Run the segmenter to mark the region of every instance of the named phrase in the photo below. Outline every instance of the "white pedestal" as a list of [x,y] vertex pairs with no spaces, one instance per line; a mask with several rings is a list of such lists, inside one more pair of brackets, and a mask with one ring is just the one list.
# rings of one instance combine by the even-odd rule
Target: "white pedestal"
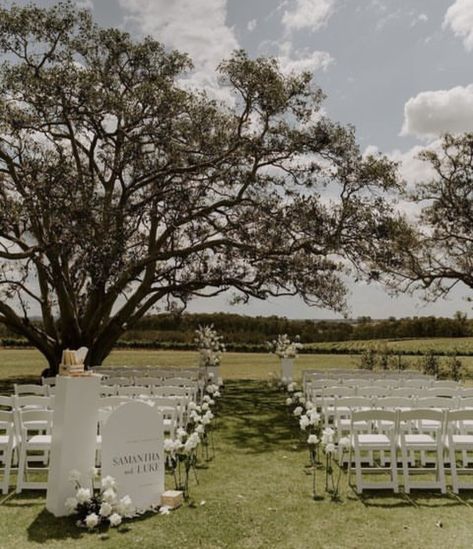
[[288,382],[293,380],[294,358],[281,358],[281,378],[285,378]]
[[66,497],[75,496],[75,485],[68,480],[70,471],[74,469],[80,472],[84,480],[84,487],[90,488],[90,471],[95,464],[96,441],[98,414],[99,392],[99,378],[94,376],[78,378],[58,376],[57,380],[53,416],[52,443],[46,503],[46,508],[57,517],[67,515],[65,504]]

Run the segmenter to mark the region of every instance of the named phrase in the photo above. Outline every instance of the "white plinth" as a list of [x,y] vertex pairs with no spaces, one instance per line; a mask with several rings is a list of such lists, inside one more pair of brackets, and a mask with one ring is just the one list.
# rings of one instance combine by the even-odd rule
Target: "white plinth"
[[52,443],[47,493],[46,508],[57,517],[68,515],[64,506],[66,498],[75,495],[75,487],[68,479],[70,471],[74,469],[79,471],[84,479],[84,487],[89,487],[90,471],[95,463],[99,394],[99,377],[88,377],[76,378],[59,376],[57,380],[53,416]]
[[281,358],[281,378],[285,378],[288,381],[292,381],[293,377],[294,362],[294,358]]

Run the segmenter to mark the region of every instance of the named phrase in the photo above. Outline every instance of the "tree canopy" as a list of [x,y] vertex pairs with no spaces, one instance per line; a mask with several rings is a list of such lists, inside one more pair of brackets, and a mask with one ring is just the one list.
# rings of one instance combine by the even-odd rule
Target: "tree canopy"
[[[219,65],[220,82],[232,92],[233,102],[230,106],[212,100],[203,92],[187,89],[184,76],[192,67],[188,56],[168,49],[150,37],[135,41],[124,31],[96,26],[89,13],[68,2],[44,10],[35,6],[0,8],[0,47],[3,57],[0,76],[0,322],[25,337],[45,355],[53,369],[57,367],[63,348],[89,346],[87,364],[100,364],[121,334],[154,307],[185,306],[194,296],[209,296],[233,289],[237,299],[299,294],[307,303],[343,311],[345,304],[344,274],[349,264],[359,267],[367,256],[383,244],[386,224],[392,213],[381,192],[396,186],[395,165],[382,157],[363,157],[355,141],[354,129],[332,122],[320,111],[324,96],[308,73],[283,75],[276,60],[268,58],[251,59],[241,50]],[[41,314],[41,324],[30,321],[33,314]]]

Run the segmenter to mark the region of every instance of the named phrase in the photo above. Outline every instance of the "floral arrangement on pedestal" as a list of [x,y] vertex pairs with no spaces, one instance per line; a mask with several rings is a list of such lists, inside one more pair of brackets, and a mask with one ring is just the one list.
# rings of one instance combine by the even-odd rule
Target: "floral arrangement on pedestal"
[[117,485],[115,480],[112,476],[107,476],[101,479],[100,489],[94,489],[94,480],[97,475],[97,471],[93,468],[89,479],[87,479],[90,487],[84,487],[81,481],[82,474],[76,470],[69,471],[69,480],[75,484],[75,496],[67,498],[65,504],[66,510],[69,515],[77,515],[77,526],[84,527],[92,530],[100,526],[104,526],[118,527],[122,522],[124,518],[131,518],[137,515],[136,508],[128,495],[118,498]]
[[223,339],[214,328],[213,324],[200,326],[196,331],[195,343],[199,352],[199,364],[200,368],[204,369],[206,373],[206,383],[209,379],[207,369],[210,367],[218,367],[220,364],[221,356],[226,350]]
[[279,334],[276,339],[266,342],[266,345],[270,353],[277,355],[280,359],[296,358],[299,351],[304,346],[300,342],[300,337],[296,336],[293,342],[287,334]]

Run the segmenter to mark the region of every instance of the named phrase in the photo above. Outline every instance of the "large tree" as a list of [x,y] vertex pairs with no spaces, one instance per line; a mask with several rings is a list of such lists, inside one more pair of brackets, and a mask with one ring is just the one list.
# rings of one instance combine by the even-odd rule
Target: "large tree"
[[419,289],[423,289],[427,299],[432,300],[446,295],[455,287],[462,284],[467,288],[473,289],[473,132],[454,135],[446,134],[433,146],[423,149],[418,158],[425,162],[426,172],[430,175],[404,195],[417,205],[415,218],[404,218],[398,223],[389,225],[391,244],[386,247],[386,253],[377,255],[374,262],[378,261],[380,276],[390,286],[400,291]]
[[[232,106],[220,104],[186,87],[185,74],[192,68],[187,56],[167,49],[150,37],[136,42],[124,31],[96,27],[89,14],[65,3],[46,10],[31,6],[0,9],[0,49],[4,56],[0,80],[0,322],[27,339],[43,353],[55,371],[64,347],[89,346],[87,364],[100,364],[123,332],[154,307],[187,303],[193,296],[212,295],[233,289],[240,299],[299,294],[308,303],[340,310],[344,308],[345,288],[343,274],[350,263],[357,264],[373,249],[373,236],[391,214],[380,193],[396,185],[394,166],[383,158],[361,157],[352,129],[332,122],[320,113],[323,94],[307,73],[283,75],[274,59],[250,59],[241,50],[219,66],[221,82],[233,96]],[[42,323],[31,322],[31,316],[40,312]]]

